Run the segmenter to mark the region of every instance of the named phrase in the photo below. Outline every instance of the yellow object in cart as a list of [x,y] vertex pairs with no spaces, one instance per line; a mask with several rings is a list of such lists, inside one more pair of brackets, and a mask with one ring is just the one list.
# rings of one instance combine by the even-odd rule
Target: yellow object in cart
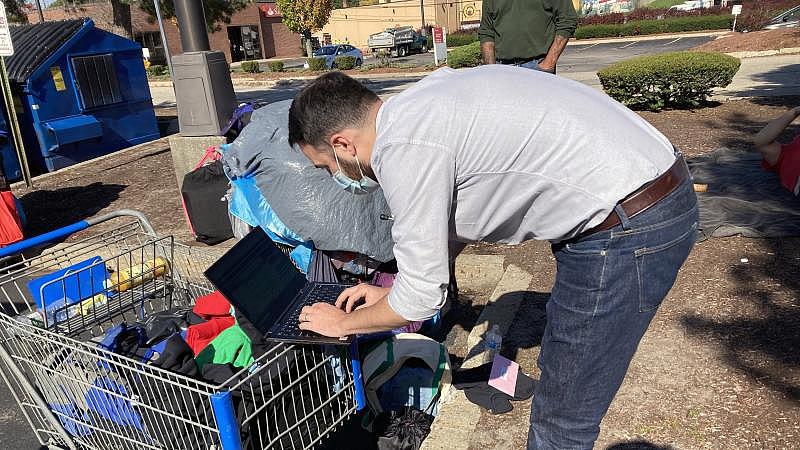
[[79,315],[88,315],[92,308],[105,304],[109,300],[105,293],[100,293],[88,299],[84,300],[80,303],[80,308]]
[[109,279],[105,281],[105,288],[117,291],[122,292],[168,273],[170,268],[169,263],[166,259],[159,257],[141,264],[136,265],[124,270],[119,271],[112,274]]

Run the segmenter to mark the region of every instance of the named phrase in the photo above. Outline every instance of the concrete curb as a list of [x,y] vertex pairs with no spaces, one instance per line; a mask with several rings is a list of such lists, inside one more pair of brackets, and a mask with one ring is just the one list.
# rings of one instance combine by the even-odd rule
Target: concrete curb
[[[484,334],[494,325],[498,325],[502,335],[506,334],[514,319],[524,296],[521,291],[527,291],[532,280],[532,275],[514,265],[509,264],[467,339],[468,356],[461,368],[476,367],[482,363],[484,353],[476,351],[477,344],[481,341]],[[431,427],[431,432],[421,446],[421,450],[465,450],[469,448],[470,439],[481,416],[482,411],[478,406],[468,401],[463,391],[455,390],[449,384],[443,387],[438,414]],[[502,302],[497,301],[502,298]]]
[[760,57],[782,55],[800,54],[800,47],[793,47],[791,48],[784,48],[777,50],[755,51],[730,52],[725,54],[735,57],[740,58],[747,58]]
[[[255,87],[272,88],[279,84],[313,80],[317,77],[315,76],[298,76],[293,77],[271,80],[239,79],[233,79],[233,87]],[[426,71],[422,72],[400,72],[371,74],[358,74],[350,75],[354,78],[364,80],[375,80],[405,78],[420,78],[429,75],[432,71]],[[172,87],[172,81],[149,81],[149,87]]]
[[502,278],[504,271],[504,256],[496,255],[462,254],[456,258],[455,265],[455,277],[458,282],[458,287],[460,291],[492,292]]

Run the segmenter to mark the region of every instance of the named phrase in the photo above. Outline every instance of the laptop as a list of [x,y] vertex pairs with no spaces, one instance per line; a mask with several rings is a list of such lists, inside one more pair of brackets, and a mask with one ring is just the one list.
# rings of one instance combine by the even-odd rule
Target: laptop
[[289,343],[346,345],[352,342],[352,337],[338,338],[327,337],[299,328],[299,315],[302,307],[319,302],[334,304],[340,293],[351,285],[336,283],[323,283],[309,282],[259,226],[235,245],[204,272],[208,279],[232,304],[240,312],[269,340]]

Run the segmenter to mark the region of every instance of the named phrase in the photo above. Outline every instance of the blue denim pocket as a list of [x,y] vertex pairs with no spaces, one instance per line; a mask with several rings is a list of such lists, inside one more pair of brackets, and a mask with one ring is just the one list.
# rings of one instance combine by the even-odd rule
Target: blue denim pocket
[[608,250],[611,238],[607,237],[602,239],[596,239],[553,245],[553,252],[557,262],[557,275],[551,298],[561,306],[571,311],[588,314],[594,314],[598,307],[598,303],[603,293]]
[[689,228],[674,226],[650,232],[656,233],[662,238],[657,244],[635,250],[636,267],[639,286],[639,312],[646,312],[658,308],[674,283],[679,269],[688,256],[696,239],[697,222],[695,220]]
[[593,255],[604,256],[608,249],[610,241],[610,237],[609,239],[586,241],[564,244],[562,251],[570,254],[579,255]]

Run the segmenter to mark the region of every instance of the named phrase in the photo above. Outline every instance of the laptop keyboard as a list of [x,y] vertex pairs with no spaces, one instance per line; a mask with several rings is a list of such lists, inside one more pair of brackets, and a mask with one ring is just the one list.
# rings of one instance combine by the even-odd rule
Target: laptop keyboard
[[293,335],[303,337],[307,337],[318,336],[318,334],[304,330],[299,330],[299,314],[303,307],[309,305],[319,302],[334,304],[344,288],[342,285],[332,284],[323,284],[321,285],[314,285],[309,293],[303,301],[299,302],[294,310],[274,331],[277,335]]

